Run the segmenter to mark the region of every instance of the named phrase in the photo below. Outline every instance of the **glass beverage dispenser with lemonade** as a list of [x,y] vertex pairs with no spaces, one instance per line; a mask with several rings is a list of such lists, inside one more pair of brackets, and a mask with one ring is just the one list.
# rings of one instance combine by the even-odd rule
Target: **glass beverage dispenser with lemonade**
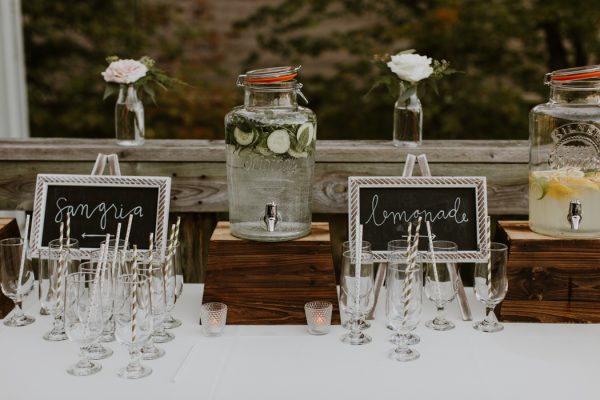
[[529,225],[532,231],[551,236],[591,238],[600,236],[600,65],[559,70],[546,74],[545,83],[550,86],[550,97],[549,102],[535,106],[530,113],[530,162],[529,185]]
[[310,109],[297,105],[297,95],[306,100],[301,92],[302,84],[295,79],[300,67],[278,67],[250,71],[238,77],[238,85],[245,90],[244,105],[236,107],[225,116],[230,227],[232,235],[246,239],[269,242],[290,240],[310,234],[312,220],[311,205],[316,135],[316,116]]

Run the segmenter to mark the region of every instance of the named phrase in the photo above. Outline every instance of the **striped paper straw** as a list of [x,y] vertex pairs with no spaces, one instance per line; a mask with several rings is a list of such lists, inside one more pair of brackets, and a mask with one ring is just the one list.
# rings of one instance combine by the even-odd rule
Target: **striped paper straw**
[[132,269],[133,273],[133,280],[131,298],[131,343],[133,347],[137,340],[137,309],[138,305],[137,292],[138,275],[137,266],[137,247],[135,244],[133,247]]
[[359,314],[360,304],[360,282],[361,274],[362,252],[362,248],[363,226],[359,222],[359,216],[357,215],[356,227],[355,250],[355,311],[357,315]]
[[[403,296],[404,300],[403,313],[403,325],[407,324],[409,306],[412,299],[412,286],[416,267],[418,250],[419,236],[419,232],[422,220],[422,217],[419,217],[415,229],[414,240],[408,244],[407,264],[405,274],[404,291]],[[409,232],[411,229],[411,224],[409,224]]]
[[61,222],[59,228],[59,253],[57,277],[57,308],[60,310],[61,305],[65,303],[62,302],[62,296],[64,275],[65,271],[64,270],[64,265],[65,263],[63,251],[64,228],[64,224],[65,223]]
[[491,218],[487,215],[486,222],[486,231],[485,229],[486,237],[486,244],[488,248],[489,254],[487,269],[487,280],[486,280],[488,292],[488,303],[492,304],[491,303],[492,293],[492,287],[491,264],[492,253],[491,248]]
[[28,236],[30,220],[30,215],[27,215],[26,218],[25,228],[23,240],[23,244],[21,257],[18,277],[17,288],[16,292],[17,298],[19,298],[21,290],[24,271],[24,267],[27,255],[28,245]]

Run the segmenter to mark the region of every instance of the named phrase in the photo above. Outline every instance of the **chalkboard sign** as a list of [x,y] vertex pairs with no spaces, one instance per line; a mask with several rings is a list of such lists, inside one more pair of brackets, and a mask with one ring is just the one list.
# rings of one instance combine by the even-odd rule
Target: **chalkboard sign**
[[32,243],[31,247],[33,255],[47,251],[49,241],[59,238],[59,227],[61,222],[66,222],[68,212],[71,217],[71,238],[78,239],[81,256],[85,256],[92,250],[98,249],[107,234],[116,235],[118,222],[122,224],[121,240],[125,235],[129,215],[133,215],[129,243],[137,245],[139,250],[148,250],[149,234],[154,232],[156,249],[161,251],[165,247],[168,221],[170,186],[170,177],[112,176],[66,175],[39,174],[37,178],[32,229]]
[[430,222],[434,240],[449,240],[457,243],[459,252],[452,255],[442,254],[435,258],[442,260],[450,257],[457,262],[482,262],[486,260],[482,244],[485,239],[485,220],[487,213],[486,177],[349,177],[349,223],[351,239],[355,237],[356,229],[356,215],[360,216],[359,220],[363,227],[363,240],[370,241],[376,259],[382,261],[387,257],[387,241],[407,238],[408,223],[416,221],[420,215],[423,219],[420,231],[421,238],[419,248],[422,259],[427,259],[428,242],[425,221]]

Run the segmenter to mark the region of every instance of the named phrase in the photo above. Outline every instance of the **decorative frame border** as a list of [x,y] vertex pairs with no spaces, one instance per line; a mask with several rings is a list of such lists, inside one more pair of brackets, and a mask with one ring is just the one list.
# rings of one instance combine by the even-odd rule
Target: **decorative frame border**
[[[486,232],[487,202],[486,177],[431,177],[427,176],[411,177],[381,177],[349,176],[348,181],[348,219],[350,239],[354,241],[356,234],[356,218],[360,213],[360,188],[400,188],[404,187],[423,188],[441,187],[458,188],[474,188],[476,193],[476,217],[477,240],[480,250],[474,251],[459,251],[455,253],[436,253],[435,257],[436,261],[450,261],[458,263],[477,262],[487,262],[489,255],[489,250],[485,244]],[[383,262],[387,261],[387,251],[373,251],[375,261]],[[430,261],[429,253],[425,251],[419,251],[419,261]]]
[[[123,176],[48,174],[37,174],[35,196],[30,239],[31,246],[30,251],[30,257],[48,257],[48,247],[41,245],[45,207],[48,186],[53,185],[57,186],[132,187],[158,188],[158,196],[155,233],[155,243],[161,244],[155,248],[161,251],[165,248],[168,234],[168,222],[170,201],[171,177],[131,176]],[[73,252],[75,257],[84,258],[89,256],[93,248],[82,248]],[[145,255],[149,250],[140,250]]]

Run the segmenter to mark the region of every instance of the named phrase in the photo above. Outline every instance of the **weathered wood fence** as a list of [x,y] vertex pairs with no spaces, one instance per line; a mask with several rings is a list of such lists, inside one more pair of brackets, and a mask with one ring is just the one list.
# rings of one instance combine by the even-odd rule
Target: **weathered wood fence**
[[[172,176],[171,217],[181,215],[183,224],[182,237],[187,281],[202,281],[208,240],[218,219],[226,219],[228,208],[224,141],[188,140],[149,140],[141,148],[124,148],[116,145],[114,140],[88,139],[30,139],[0,141],[0,210],[32,210],[36,175],[40,173],[89,174],[98,153],[116,153],[119,157],[123,175]],[[418,149],[399,149],[387,141],[322,141],[317,144],[313,202],[314,220],[330,222],[334,242],[346,240],[347,176],[371,175],[396,176],[401,175],[405,158],[408,153],[427,154],[433,175],[455,175],[486,176],[488,184],[488,200],[490,215],[527,215],[528,146],[526,141],[427,141]]]

